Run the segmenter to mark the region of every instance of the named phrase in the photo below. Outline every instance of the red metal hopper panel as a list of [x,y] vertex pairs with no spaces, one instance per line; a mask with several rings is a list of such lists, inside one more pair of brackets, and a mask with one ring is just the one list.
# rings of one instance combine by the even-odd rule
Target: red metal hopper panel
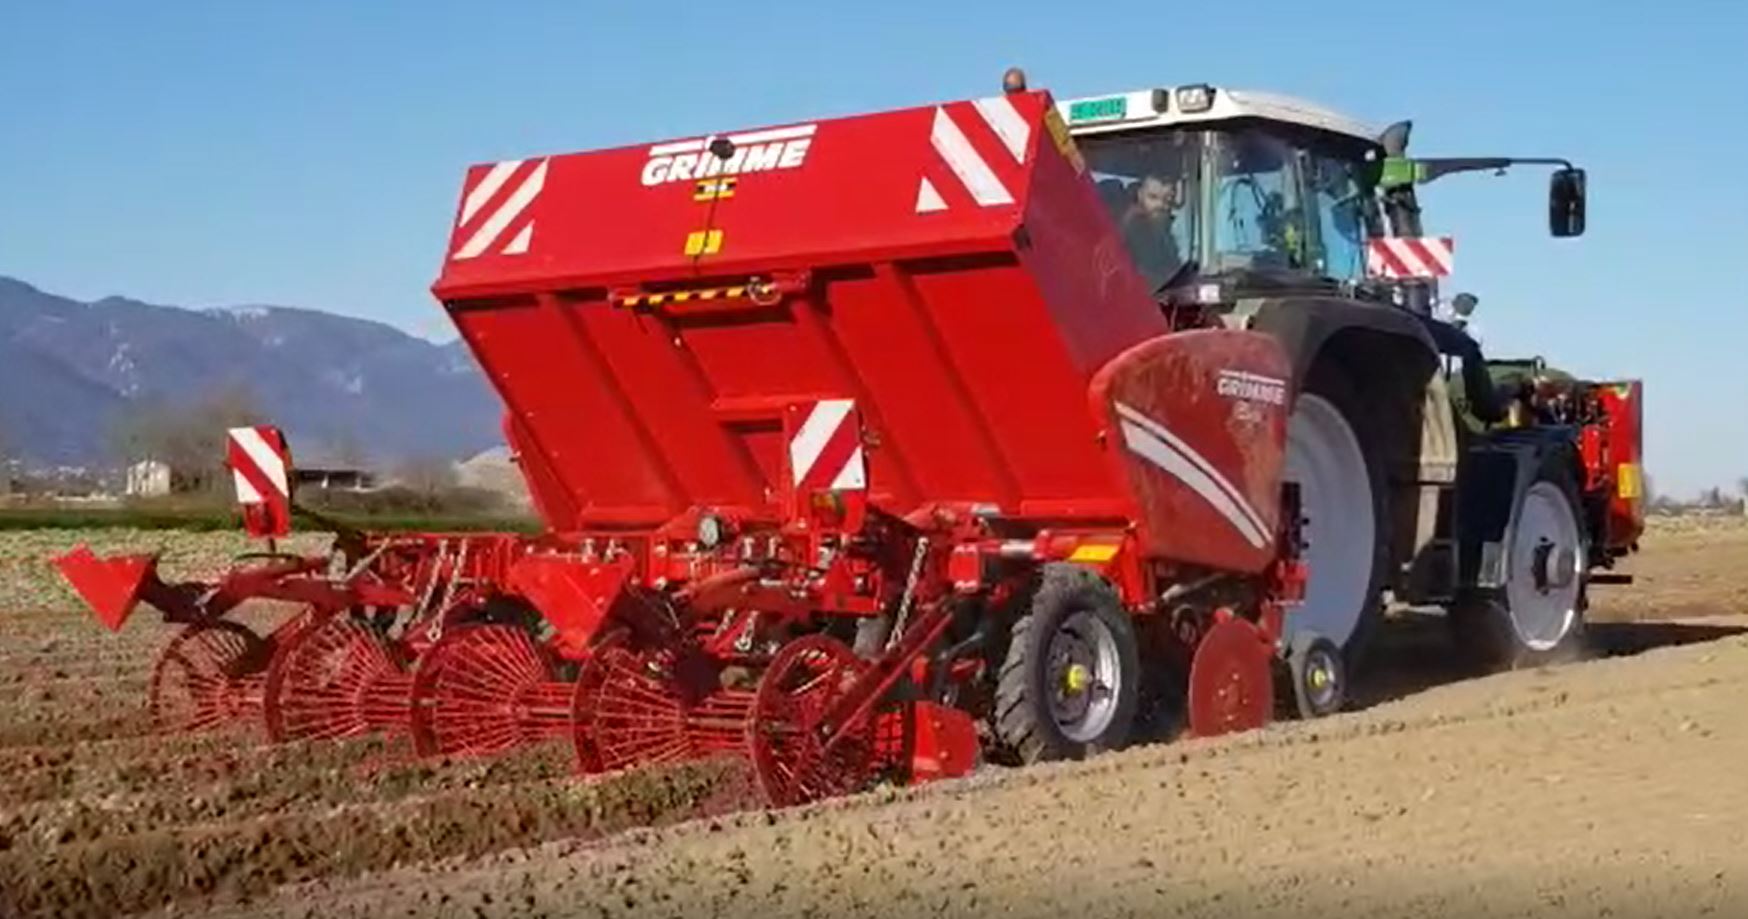
[[713,137],[471,169],[442,277],[434,287],[514,416],[518,448],[540,472],[564,526],[656,526],[698,507],[769,519],[783,515],[785,407],[818,400],[853,399],[866,433],[869,498],[899,513],[932,501],[976,501],[1026,516],[1120,519],[1128,506],[1123,483],[1112,477],[1085,394],[1093,374],[1114,355],[1167,330],[1042,93],[1028,93],[728,135],[735,151],[699,180],[697,154],[708,156]]
[[1592,474],[1607,487],[1607,536],[1609,548],[1622,552],[1636,544],[1644,529],[1645,503],[1642,466],[1642,421],[1643,381],[1629,380],[1599,384],[1599,397],[1606,417],[1598,446],[1592,446],[1592,437],[1586,436],[1583,441],[1585,462]]

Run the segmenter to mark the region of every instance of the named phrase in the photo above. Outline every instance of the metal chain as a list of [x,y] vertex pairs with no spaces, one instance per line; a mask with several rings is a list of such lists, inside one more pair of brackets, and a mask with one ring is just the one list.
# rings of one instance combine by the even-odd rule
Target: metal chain
[[395,544],[393,540],[385,540],[358,562],[340,578],[342,583],[350,583],[362,573],[372,564],[388,549]]
[[435,615],[427,632],[428,639],[434,642],[440,639],[444,633],[442,612],[447,609],[453,599],[456,586],[460,579],[468,556],[469,542],[465,540],[460,541],[455,562],[446,585],[441,603],[434,609]]
[[916,544],[900,606],[896,614],[893,628],[888,637],[886,646],[888,650],[895,646],[904,631],[913,602],[922,567],[930,542],[928,536],[920,536]]
[[428,607],[437,588],[437,577],[449,555],[449,541],[445,539],[440,541],[437,557],[432,569],[432,576],[413,611],[414,620],[422,615]]

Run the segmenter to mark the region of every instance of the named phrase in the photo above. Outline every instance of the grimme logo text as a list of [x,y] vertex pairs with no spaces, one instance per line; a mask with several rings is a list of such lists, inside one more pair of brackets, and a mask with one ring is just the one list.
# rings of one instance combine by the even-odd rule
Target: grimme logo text
[[641,173],[641,181],[644,186],[730,175],[797,168],[804,164],[816,126],[808,125],[771,129],[726,136],[733,146],[732,153],[724,160],[708,150],[714,137],[654,145]]
[[1236,370],[1220,370],[1216,387],[1217,394],[1230,399],[1263,402],[1284,407],[1286,389],[1284,380]]

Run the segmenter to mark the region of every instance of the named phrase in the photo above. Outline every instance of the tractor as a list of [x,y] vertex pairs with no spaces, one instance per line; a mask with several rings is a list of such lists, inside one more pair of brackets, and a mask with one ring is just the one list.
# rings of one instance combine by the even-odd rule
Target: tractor
[[1416,186],[1453,173],[1555,165],[1548,191],[1549,232],[1556,238],[1578,237],[1585,226],[1585,173],[1564,160],[1544,158],[1408,159],[1409,121],[1376,130],[1321,106],[1281,95],[1193,84],[1068,100],[1058,105],[1134,258],[1177,328],[1217,325],[1266,332],[1288,349],[1297,396],[1289,424],[1285,478],[1298,485],[1308,576],[1306,595],[1289,619],[1288,647],[1301,703],[1317,710],[1339,705],[1345,674],[1365,660],[1387,600],[1445,608],[1458,645],[1478,664],[1505,665],[1550,659],[1573,650],[1581,637],[1589,576],[1634,549],[1644,523],[1639,465],[1639,382],[1580,382],[1533,361],[1488,361],[1463,327],[1476,298],[1462,293],[1441,305],[1437,284],[1450,271],[1453,241],[1424,235]]

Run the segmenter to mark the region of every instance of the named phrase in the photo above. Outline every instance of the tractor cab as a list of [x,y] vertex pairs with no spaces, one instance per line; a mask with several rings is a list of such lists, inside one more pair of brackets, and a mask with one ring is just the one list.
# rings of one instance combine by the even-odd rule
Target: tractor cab
[[1423,236],[1414,187],[1458,172],[1501,171],[1514,165],[1557,165],[1548,190],[1549,233],[1557,237],[1580,236],[1585,223],[1585,175],[1562,158],[1407,158],[1410,122],[1398,122],[1380,130],[1337,112],[1288,96],[1196,84],[1065,101],[1058,106],[1132,255],[1148,282],[1169,299],[1204,304],[1229,303],[1241,296],[1339,291],[1363,299],[1391,301],[1425,314],[1436,298],[1436,279],[1450,271],[1451,240]]
[[1228,288],[1274,290],[1354,286],[1366,280],[1366,240],[1385,233],[1375,192],[1385,155],[1375,130],[1348,117],[1299,100],[1277,95],[1193,85],[1066,101],[1059,106],[1100,193],[1139,268],[1156,290],[1213,284]]

